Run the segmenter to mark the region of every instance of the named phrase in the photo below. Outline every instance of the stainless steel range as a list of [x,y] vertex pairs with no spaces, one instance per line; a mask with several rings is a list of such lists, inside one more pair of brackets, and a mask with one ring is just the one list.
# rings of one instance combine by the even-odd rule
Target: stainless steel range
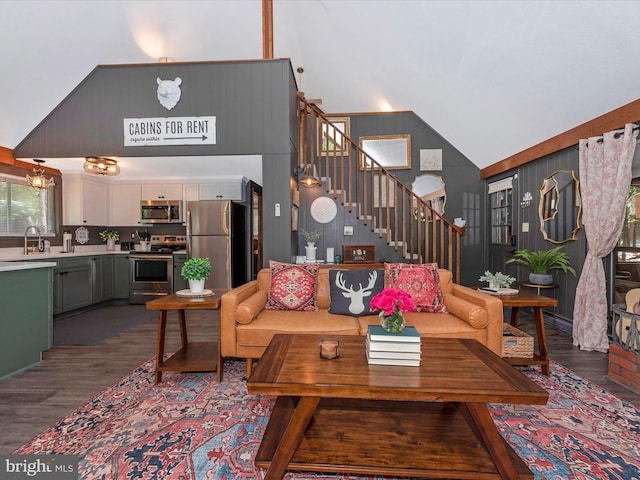
[[145,303],[150,300],[171,294],[173,290],[173,252],[186,249],[186,237],[178,235],[152,235],[150,240],[151,250],[147,252],[135,251],[130,254],[130,293],[129,302],[136,304]]

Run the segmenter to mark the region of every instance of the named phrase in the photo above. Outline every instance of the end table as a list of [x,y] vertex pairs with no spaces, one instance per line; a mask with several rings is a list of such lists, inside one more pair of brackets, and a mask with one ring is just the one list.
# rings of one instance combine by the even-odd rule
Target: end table
[[[216,310],[220,308],[221,296],[226,290],[215,290],[213,295],[206,297],[183,297],[173,294],[150,301],[146,303],[147,310],[159,310],[158,330],[156,350],[156,367],[154,383],[156,384],[161,381],[163,371],[192,372],[206,372],[218,370],[218,382],[221,378],[221,363],[218,342],[220,334],[220,322],[218,322],[218,336],[215,342],[188,342],[185,310]],[[177,310],[178,312],[181,340],[181,349],[164,361],[167,310]]]

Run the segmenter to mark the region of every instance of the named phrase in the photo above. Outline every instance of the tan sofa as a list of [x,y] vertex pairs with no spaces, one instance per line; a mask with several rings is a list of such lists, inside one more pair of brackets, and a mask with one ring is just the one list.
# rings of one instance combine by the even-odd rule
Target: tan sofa
[[[222,363],[225,357],[247,358],[247,376],[251,373],[253,359],[259,359],[275,333],[301,333],[351,335],[365,335],[369,324],[379,325],[379,315],[354,317],[329,313],[330,293],[328,269],[322,267],[318,273],[317,290],[318,311],[265,310],[270,284],[270,269],[262,269],[255,280],[235,288],[221,296],[219,349]],[[453,283],[451,271],[440,269],[439,273],[444,302],[449,313],[405,313],[405,324],[415,326],[423,337],[444,337],[476,339],[501,356],[503,315],[502,302],[496,297]],[[220,374],[223,368],[220,364]]]

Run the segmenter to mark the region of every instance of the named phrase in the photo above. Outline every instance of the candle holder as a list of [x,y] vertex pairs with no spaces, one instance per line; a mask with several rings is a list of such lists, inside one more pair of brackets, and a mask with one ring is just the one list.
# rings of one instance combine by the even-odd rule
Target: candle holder
[[320,348],[319,353],[321,358],[327,359],[331,360],[339,357],[340,352],[339,351],[339,341],[331,340],[322,340],[319,345]]

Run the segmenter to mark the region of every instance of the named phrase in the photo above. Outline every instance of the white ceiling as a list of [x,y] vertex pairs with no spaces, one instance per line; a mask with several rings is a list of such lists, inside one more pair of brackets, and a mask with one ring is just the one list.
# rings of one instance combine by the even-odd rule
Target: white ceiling
[[[472,1],[274,0],[274,56],[291,58],[294,69],[303,66],[304,73],[295,77],[308,98],[320,98],[327,113],[381,111],[386,105],[393,110],[413,110],[480,168],[494,163],[640,97],[640,1]],[[152,62],[164,55],[180,61],[197,61],[262,58],[261,1],[108,1],[0,0],[0,63],[4,68],[0,80],[0,146],[14,148],[49,112],[98,65]]]

